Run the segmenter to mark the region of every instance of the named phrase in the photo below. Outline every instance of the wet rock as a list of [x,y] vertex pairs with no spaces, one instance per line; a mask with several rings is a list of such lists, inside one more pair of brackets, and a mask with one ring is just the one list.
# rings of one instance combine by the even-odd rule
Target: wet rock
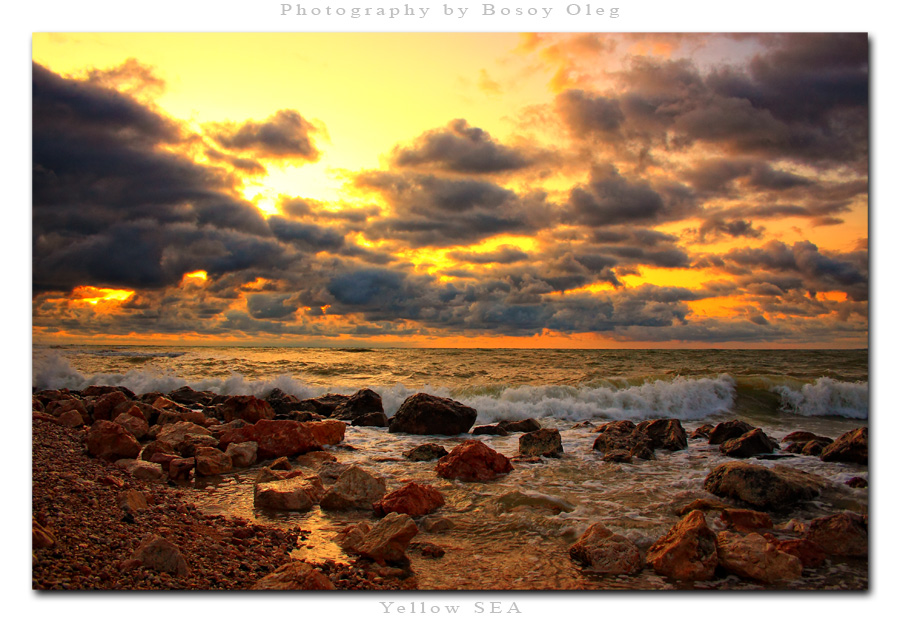
[[185,441],[187,434],[198,435],[211,435],[208,429],[194,423],[183,421],[163,426],[156,434],[156,440],[165,442],[175,447],[180,443]]
[[868,484],[867,479],[860,477],[852,477],[846,481],[846,485],[853,488],[867,488]]
[[691,581],[712,579],[718,562],[715,535],[708,526],[703,512],[695,510],[689,513],[670,529],[668,533],[656,541],[647,552],[647,563],[659,574],[678,580]]
[[203,406],[208,405],[216,395],[208,391],[196,391],[188,386],[184,386],[168,393],[168,398],[176,402],[184,405],[199,406]]
[[723,531],[718,534],[716,542],[719,564],[725,569],[739,576],[760,581],[768,584],[790,582],[798,579],[802,573],[802,564],[796,556],[779,551],[776,545],[766,540],[762,535],[755,533],[744,535]]
[[174,448],[177,453],[184,457],[194,457],[200,448],[214,448],[218,446],[218,440],[212,436],[207,434],[196,434],[186,433],[182,441],[177,443]]
[[164,473],[168,473],[172,461],[178,459],[183,459],[180,455],[173,453],[166,453],[156,452],[148,458],[143,456],[143,452],[141,458],[143,461],[147,461],[160,465]]
[[782,442],[787,443],[798,443],[802,445],[814,440],[820,440],[830,444],[835,440],[806,431],[796,431],[788,434],[783,438]]
[[313,412],[324,417],[329,417],[333,414],[334,410],[345,403],[350,397],[346,395],[342,395],[329,393],[313,399],[306,399],[302,400],[297,403],[297,410]]
[[526,456],[561,457],[564,452],[559,431],[555,429],[544,428],[536,431],[524,433],[519,439],[519,454]]
[[806,539],[789,539],[774,542],[777,549],[782,552],[797,557],[804,568],[814,568],[820,566],[826,559],[826,554],[818,544]]
[[688,445],[686,432],[678,419],[658,419],[649,421],[643,421],[637,425],[632,434],[632,446],[640,442],[645,443],[651,450],[662,449],[672,451],[685,450]]
[[480,482],[493,480],[513,469],[509,459],[477,440],[467,440],[454,448],[450,453],[439,460],[436,467],[437,474],[444,478],[472,482]]
[[721,511],[721,518],[728,529],[743,532],[753,532],[759,530],[772,529],[774,526],[770,517],[765,513],[757,511],[741,509],[728,508]]
[[334,408],[330,416],[339,419],[352,421],[359,417],[372,414],[384,414],[382,399],[376,392],[368,388],[365,388],[353,394],[341,404]]
[[632,447],[628,454],[631,458],[644,460],[647,461],[656,459],[655,452],[647,445],[641,442],[639,442]]
[[362,427],[360,426],[371,427],[376,427],[385,428],[389,426],[389,420],[384,412],[371,412],[354,417],[351,422],[351,426]]
[[81,391],[81,394],[86,397],[101,397],[116,392],[122,392],[128,399],[132,399],[136,396],[131,390],[123,386],[97,385],[93,385],[85,388]]
[[676,515],[682,516],[695,510],[699,510],[704,512],[713,511],[720,511],[735,508],[730,505],[721,502],[721,501],[709,499],[697,499],[675,510]]
[[336,590],[334,584],[318,569],[303,561],[293,561],[282,566],[259,580],[250,589],[252,590]]
[[132,477],[136,479],[148,481],[157,481],[165,478],[165,474],[160,464],[152,462],[135,459],[120,459],[115,462],[116,466],[123,469]]
[[149,510],[149,504],[144,493],[138,490],[127,490],[120,492],[117,496],[118,507],[125,512],[133,514],[137,514]]
[[800,451],[801,454],[811,456],[820,456],[830,444],[824,439],[814,439],[804,444]]
[[383,565],[390,563],[409,564],[405,552],[412,538],[419,532],[415,523],[408,515],[391,513],[380,520],[363,538],[361,542],[356,548],[356,553]]
[[133,559],[138,561],[145,567],[179,576],[185,576],[189,574],[189,569],[185,559],[179,548],[165,538],[152,534],[145,537],[133,555]]
[[139,408],[134,406],[126,412],[118,415],[113,422],[121,425],[130,431],[135,438],[140,440],[147,436],[149,432],[149,426]]
[[507,431],[498,425],[484,425],[475,427],[471,431],[471,435],[492,435],[505,436],[509,435]]
[[425,558],[441,558],[447,553],[442,547],[436,544],[428,542],[413,542],[409,545],[408,550],[417,552],[418,553]]
[[715,427],[711,424],[704,424],[692,431],[689,437],[691,439],[708,439],[710,434]]
[[350,466],[339,476],[334,485],[326,491],[320,503],[322,509],[337,511],[352,509],[363,509],[372,510],[373,504],[385,496],[386,486],[383,478],[377,477],[357,466]]
[[90,421],[90,416],[82,401],[73,397],[60,400],[49,403],[45,408],[45,412],[50,415],[57,418],[68,412],[77,412],[80,416],[82,421]]
[[256,485],[254,493],[254,507],[272,510],[289,511],[309,511],[322,497],[324,489],[317,476],[303,477],[297,477],[275,480]]
[[324,420],[322,421],[313,421],[302,423],[319,445],[336,445],[343,441],[345,435],[346,423],[336,420]]
[[69,409],[64,411],[56,417],[55,422],[63,427],[72,428],[76,428],[84,426],[86,423],[86,418],[76,409]]
[[159,418],[163,412],[149,404],[133,400],[123,402],[117,405],[112,411],[111,416],[113,420],[122,413],[130,412],[134,415],[138,415],[132,408],[137,408],[141,415],[150,427],[158,424]]
[[313,451],[300,456],[299,456],[294,460],[297,467],[305,468],[318,469],[324,464],[327,463],[336,462],[337,458],[331,453],[324,451]]
[[86,442],[88,451],[92,456],[113,460],[123,458],[135,458],[140,454],[141,446],[135,437],[124,427],[111,421],[102,420],[94,422],[88,433]]
[[752,425],[740,420],[733,420],[717,424],[709,434],[709,444],[714,445],[718,445],[730,439],[737,438],[754,429]]
[[195,466],[195,458],[180,458],[178,459],[174,459],[169,462],[168,476],[173,480],[190,480]]
[[604,453],[615,450],[622,450],[629,451],[634,446],[632,435],[636,427],[635,423],[625,420],[607,423],[595,429],[599,434],[593,444],[592,449]]
[[506,512],[514,510],[520,507],[531,507],[546,510],[555,515],[564,512],[570,512],[575,510],[576,506],[561,498],[535,492],[529,492],[513,491],[502,495],[495,501],[502,512]]
[[821,454],[821,460],[828,462],[838,462],[859,464],[864,465],[868,465],[868,427],[863,427],[842,434],[835,442],[825,448]]
[[621,450],[611,450],[604,453],[601,459],[601,461],[612,463],[631,463],[632,459],[631,453],[629,451]]
[[[156,423],[161,425],[165,425],[184,421],[191,422],[204,427],[207,423],[207,417],[201,412],[195,412],[190,410],[178,411],[161,410]],[[217,422],[219,422],[215,419],[208,419]]]
[[153,440],[142,448],[140,455],[140,459],[147,461],[151,461],[151,459],[156,453],[166,454],[170,454],[174,453],[174,448],[170,443],[159,440]]
[[257,443],[249,441],[241,443],[233,443],[228,445],[225,452],[227,456],[231,459],[233,467],[238,468],[246,468],[253,465],[256,461],[257,455]]
[[805,538],[820,546],[826,554],[839,556],[868,557],[868,523],[867,516],[849,512],[844,512],[811,520]]
[[598,522],[590,526],[576,543],[569,548],[570,558],[595,572],[614,575],[638,573],[642,568],[643,564],[640,552],[636,545],[625,537],[614,533]]
[[402,456],[411,461],[430,461],[438,459],[448,454],[448,451],[441,445],[434,443],[426,443],[404,452]]
[[432,513],[445,504],[444,496],[435,488],[429,485],[423,485],[415,482],[411,482],[387,494],[386,494],[372,506],[377,517],[392,513],[399,513],[417,517]]
[[233,466],[231,458],[224,452],[216,448],[210,447],[201,447],[196,450],[195,458],[196,462],[195,469],[196,474],[202,476],[212,476],[231,472]]
[[271,470],[282,471],[290,471],[294,469],[290,462],[286,457],[280,457],[275,460],[268,466]]
[[322,446],[316,439],[305,425],[312,424],[286,420],[271,420],[263,419],[254,424],[237,429],[225,430],[219,438],[219,448],[226,448],[228,444],[252,441],[257,443],[257,458],[262,459],[271,459],[283,456],[289,457],[306,452],[321,450]]
[[772,440],[761,429],[757,428],[740,435],[742,436],[724,441],[719,448],[720,452],[727,456],[743,458],[751,457],[758,454],[771,453],[778,449],[778,444]]
[[274,419],[275,413],[271,406],[267,402],[252,395],[242,395],[228,397],[219,407],[219,412],[220,416],[226,423],[236,419],[240,419],[252,424],[256,423],[261,420],[269,420]]
[[337,480],[351,465],[347,464],[332,462],[328,462],[326,463],[321,463],[318,468],[318,474],[325,485],[333,485]]
[[355,554],[358,548],[367,534],[371,531],[371,526],[364,522],[345,527],[338,535],[335,540],[342,550],[346,552]]
[[538,431],[541,427],[539,422],[532,418],[517,421],[508,420],[497,422],[497,426],[509,433],[526,432]]
[[390,433],[405,433],[423,435],[456,435],[468,432],[477,418],[476,410],[453,400],[434,396],[423,393],[417,393],[407,398],[390,421],[389,429]]
[[455,525],[451,520],[445,517],[437,516],[426,516],[420,520],[421,529],[424,531],[433,533],[438,532],[445,532],[453,529]]
[[823,485],[817,484],[805,473],[788,468],[771,468],[744,462],[732,461],[718,466],[704,480],[704,489],[717,496],[737,499],[761,509],[781,510],[801,501],[811,499],[819,495]]

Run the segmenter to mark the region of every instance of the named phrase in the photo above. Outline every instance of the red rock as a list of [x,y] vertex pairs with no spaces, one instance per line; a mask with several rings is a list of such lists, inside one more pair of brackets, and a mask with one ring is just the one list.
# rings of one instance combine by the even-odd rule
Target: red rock
[[755,428],[751,425],[741,420],[733,420],[717,424],[709,433],[709,444],[714,445],[718,445],[730,439],[739,437]]
[[334,584],[320,571],[308,563],[301,561],[292,561],[257,581],[250,590],[335,590]]
[[189,480],[191,477],[191,473],[195,467],[195,458],[180,458],[178,459],[174,459],[169,462],[169,469],[168,473],[170,478],[174,480]]
[[51,402],[45,406],[44,411],[49,415],[57,417],[65,412],[74,410],[80,414],[85,421],[90,420],[90,417],[83,403],[78,399],[73,396],[68,398]]
[[186,576],[190,573],[186,561],[179,548],[165,538],[152,534],[145,537],[133,555],[134,559],[140,561],[143,566],[159,571],[170,573],[179,576]]
[[280,457],[267,466],[272,470],[289,471],[293,470],[293,467],[287,457]]
[[544,428],[539,430],[525,433],[519,437],[519,454],[526,456],[561,457],[564,451],[561,440],[561,435],[557,429]]
[[489,481],[509,472],[513,469],[509,459],[478,440],[467,440],[454,448],[450,453],[439,460],[436,467],[437,474],[443,478],[474,482]]
[[257,454],[257,443],[252,442],[236,443],[229,444],[225,452],[231,458],[233,466],[237,468],[245,468],[251,466],[256,462]]
[[832,439],[809,432],[805,431],[796,431],[788,434],[783,438],[782,442],[787,443],[796,443],[805,444],[813,440],[822,440],[828,443],[834,442]]
[[445,504],[444,496],[436,489],[429,485],[423,485],[412,482],[383,496],[374,506],[375,514],[381,516],[392,512],[405,514],[415,517],[425,515],[434,511]]
[[343,441],[345,435],[346,425],[344,422],[336,420],[324,420],[322,421],[312,421],[301,423],[309,432],[317,443],[323,446],[328,445],[336,445]]
[[717,510],[719,511],[733,508],[733,507],[717,500],[703,499],[697,499],[675,510],[677,516],[683,516],[695,510],[699,510],[704,512]]
[[228,473],[232,470],[232,460],[227,454],[220,450],[212,447],[201,447],[196,450],[195,456],[195,471],[197,475],[204,476],[210,476]]
[[768,541],[760,534],[752,533],[744,536],[727,531],[723,531],[718,534],[716,542],[719,564],[725,569],[739,576],[767,583],[792,582],[802,575],[802,564],[796,556],[779,551],[775,544]]
[[821,460],[828,462],[835,462],[852,463],[866,465],[868,464],[868,427],[863,427],[843,434],[832,444],[827,446],[821,453]]
[[409,563],[405,552],[412,538],[418,533],[418,529],[414,521],[407,515],[392,513],[383,518],[363,537],[361,542],[356,548],[356,552],[363,557],[369,558],[383,565],[389,563]]
[[708,526],[703,512],[694,509],[670,529],[668,533],[656,541],[647,552],[647,563],[652,566],[656,573],[678,580],[692,581],[701,580],[708,580],[712,578],[717,564],[716,536]]
[[386,486],[383,478],[377,477],[357,466],[350,466],[340,475],[333,486],[328,489],[321,500],[321,508],[327,510],[372,509],[374,503],[381,499],[385,494]]
[[89,430],[86,443],[88,451],[91,455],[112,460],[123,458],[136,458],[140,452],[142,446],[129,431],[120,425],[110,421],[101,420],[94,423]]
[[158,453],[169,454],[174,453],[174,448],[170,443],[159,440],[154,440],[144,446],[140,454],[140,459],[151,461],[152,456]]
[[166,442],[174,447],[185,440],[187,435],[211,435],[209,430],[194,423],[183,421],[170,424],[164,425],[156,435],[156,440]]
[[149,426],[144,418],[143,414],[139,408],[134,406],[126,412],[118,415],[113,422],[121,425],[130,431],[135,438],[140,440],[148,434],[149,430]]
[[868,523],[867,516],[849,512],[844,512],[814,519],[810,522],[806,538],[820,546],[826,554],[842,556],[863,557],[868,556]]
[[179,455],[174,453],[155,453],[148,458],[144,456],[143,451],[141,459],[149,462],[159,464],[165,473],[169,472],[171,461],[183,458]]
[[268,402],[251,395],[244,395],[228,397],[219,407],[219,413],[227,423],[236,419],[242,419],[249,423],[254,424],[261,420],[269,420],[274,419],[275,413],[272,407]]
[[846,481],[846,485],[853,488],[867,488],[868,484],[867,479],[860,477],[852,477]]
[[508,420],[500,421],[497,426],[509,433],[524,432],[530,432],[540,430],[541,426],[539,422],[532,418],[515,421]]
[[729,529],[735,530],[741,532],[753,532],[758,530],[771,529],[775,526],[770,518],[767,514],[758,511],[728,508],[721,511],[721,516],[723,521]]
[[77,409],[70,409],[64,411],[56,417],[55,422],[60,425],[69,428],[77,428],[85,425],[85,419],[81,413],[79,413]]
[[120,459],[115,462],[116,466],[121,468],[134,478],[141,480],[152,481],[156,481],[165,478],[165,475],[160,464],[136,459]]
[[761,429],[757,428],[749,431],[736,438],[732,438],[722,443],[719,448],[720,452],[727,456],[743,458],[749,457],[760,454],[771,453],[778,449],[778,444],[772,440]]
[[305,425],[310,424],[287,420],[271,420],[263,419],[254,424],[237,429],[224,430],[219,439],[219,448],[223,449],[233,442],[243,442],[252,441],[257,443],[257,458],[262,459],[270,459],[284,456],[289,457],[302,453],[321,450],[321,445]]
[[40,549],[52,547],[56,544],[56,539],[54,533],[48,527],[42,526],[33,516],[32,525],[32,545],[33,549]]
[[812,568],[817,567],[823,563],[826,559],[826,554],[818,544],[806,539],[790,539],[776,541],[775,544],[778,550],[787,554],[790,554],[798,558],[803,566]]
[[255,486],[254,497],[254,507],[284,511],[308,511],[321,499],[324,491],[321,482],[318,477],[314,476],[303,478],[299,476],[266,482]]
[[591,449],[605,453],[610,451],[619,450],[629,451],[633,447],[632,435],[636,427],[633,422],[627,420],[615,421],[599,426],[594,430],[600,434],[595,440]]
[[137,490],[127,490],[121,492],[117,495],[117,499],[119,508],[126,512],[134,514],[149,510],[149,504],[144,493]]
[[636,545],[624,536],[614,533],[598,522],[590,526],[575,544],[569,548],[569,555],[574,560],[596,572],[606,574],[631,574],[639,572],[644,567],[640,552]]

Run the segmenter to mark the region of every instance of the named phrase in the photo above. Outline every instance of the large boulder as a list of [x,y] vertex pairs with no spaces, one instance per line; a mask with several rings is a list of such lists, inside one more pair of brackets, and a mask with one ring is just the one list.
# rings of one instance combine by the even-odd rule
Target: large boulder
[[723,530],[717,535],[716,546],[719,564],[725,569],[739,576],[756,580],[766,583],[782,583],[794,581],[801,576],[803,567],[798,557],[779,550],[777,546],[758,533],[743,535]]
[[528,432],[540,430],[541,426],[539,422],[532,418],[516,421],[506,420],[498,422],[497,426],[509,433],[522,432]]
[[771,510],[784,509],[804,500],[809,500],[819,495],[823,486],[814,482],[813,478],[805,473],[788,468],[769,468],[759,465],[732,460],[713,469],[704,481],[704,489],[715,495],[740,500],[760,509]]
[[210,476],[228,473],[232,470],[233,466],[231,457],[224,452],[216,448],[210,447],[201,447],[196,450],[195,457],[195,462],[196,474],[202,476]]
[[240,419],[252,424],[264,419],[269,420],[274,419],[275,413],[271,405],[263,400],[251,395],[229,396],[219,407],[219,414],[226,423],[236,419]]
[[310,433],[316,442],[322,446],[329,445],[336,445],[343,441],[345,435],[346,425],[344,422],[336,420],[324,420],[322,421],[310,421],[302,424]]
[[647,552],[647,561],[657,573],[674,579],[687,581],[708,580],[712,578],[717,564],[716,537],[714,533],[708,526],[703,511],[695,510],[689,513],[671,528],[668,533],[656,541]]
[[625,537],[614,533],[598,522],[590,526],[576,543],[569,548],[569,554],[572,559],[596,572],[606,574],[633,574],[638,572],[642,569],[643,563],[640,551],[634,543]]
[[148,461],[136,459],[123,458],[115,462],[116,466],[123,469],[132,477],[140,480],[153,481],[158,481],[165,478],[165,474],[160,464]]
[[392,513],[383,518],[367,533],[362,537],[362,541],[355,547],[355,552],[363,557],[371,559],[380,564],[409,564],[405,552],[412,538],[418,533],[418,529],[414,521],[408,515]]
[[259,580],[252,586],[250,590],[335,590],[336,588],[327,576],[310,564],[303,561],[293,561],[282,566]]
[[778,449],[778,444],[767,436],[762,429],[756,428],[737,437],[727,440],[720,445],[719,450],[725,455],[732,457],[745,458],[760,454],[771,453]]
[[226,449],[225,454],[231,459],[233,467],[238,468],[245,468],[251,466],[256,462],[257,456],[257,450],[258,446],[256,442],[250,441],[246,442],[229,444]]
[[564,452],[559,431],[556,429],[545,428],[539,430],[525,433],[519,437],[519,454],[527,456],[561,457]]
[[331,417],[339,419],[352,421],[357,418],[369,414],[377,413],[384,414],[384,410],[381,396],[369,388],[365,388],[353,394],[343,403],[337,406],[332,412]]
[[271,459],[283,456],[291,457],[298,454],[321,450],[322,446],[305,425],[309,424],[288,420],[271,420],[263,419],[254,424],[235,429],[226,430],[222,432],[219,438],[219,448],[223,449],[232,443],[240,443],[250,441],[257,443],[257,458],[262,459]]
[[868,553],[868,523],[867,516],[849,512],[844,512],[814,519],[810,522],[806,537],[810,541],[819,545],[825,553],[832,555],[859,557],[866,557]]
[[401,513],[416,517],[422,516],[431,513],[445,504],[444,496],[436,489],[429,485],[423,485],[411,482],[385,495],[374,504],[375,513],[380,516],[392,513]]
[[389,420],[384,412],[372,412],[354,417],[351,422],[351,426],[362,427],[374,427],[387,428],[389,425]]
[[424,435],[456,435],[468,432],[477,418],[476,410],[451,399],[438,397],[422,393],[417,393],[407,398],[400,407],[394,417],[390,419],[389,429],[391,433],[404,433]]
[[426,443],[404,452],[402,456],[411,461],[430,461],[438,459],[448,454],[448,452],[442,445],[434,443]]
[[475,440],[467,440],[453,449],[450,453],[439,460],[436,467],[437,474],[444,478],[472,482],[478,482],[494,480],[503,474],[510,472],[513,468],[508,458],[479,441]]
[[165,572],[179,576],[185,576],[189,574],[189,569],[185,559],[179,548],[166,539],[157,535],[149,534],[142,541],[132,557],[137,560],[144,566],[157,571]]
[[296,403],[295,410],[312,412],[321,416],[328,417],[332,416],[334,410],[345,403],[350,397],[346,395],[329,393],[315,398],[301,400]]
[[131,432],[121,425],[107,420],[99,420],[94,423],[88,432],[86,440],[88,452],[93,456],[113,460],[124,458],[134,458],[138,456],[141,450],[141,445]]
[[175,402],[185,405],[194,406],[204,406],[209,404],[216,395],[209,391],[196,391],[188,386],[184,386],[168,393],[168,398]]
[[143,439],[149,432],[149,426],[139,408],[134,406],[127,411],[118,415],[113,422],[121,425],[127,429],[139,440]]
[[254,487],[254,506],[258,508],[285,511],[308,511],[321,500],[324,490],[320,480],[317,476],[304,477],[297,476],[292,478],[278,479],[258,484]]
[[797,443],[804,444],[813,440],[820,440],[829,444],[835,441],[833,439],[818,435],[814,433],[800,430],[788,434],[783,438],[782,442],[790,444],[791,443]]
[[641,443],[646,444],[651,450],[662,449],[672,451],[685,450],[688,446],[687,435],[679,419],[659,419],[638,423],[632,434],[633,441],[632,446]]
[[632,439],[632,435],[637,426],[632,421],[624,420],[606,423],[594,430],[600,433],[593,443],[592,449],[604,453],[617,450],[626,451],[630,451],[634,444]]
[[740,420],[733,420],[721,423],[715,426],[709,434],[709,444],[714,445],[718,445],[730,439],[739,437],[745,433],[751,431],[755,428],[748,423]]
[[208,435],[212,437],[210,431],[204,427],[187,421],[183,421],[165,425],[156,433],[156,440],[168,443],[173,447],[185,441],[188,435]]
[[386,485],[383,478],[377,477],[357,466],[351,466],[345,470],[325,493],[320,503],[322,509],[339,511],[353,509],[362,509],[371,510],[374,503],[378,501],[385,495]]
[[828,462],[839,462],[859,464],[864,465],[868,465],[868,427],[863,427],[842,434],[835,442],[824,448],[821,454],[821,460]]
[[110,420],[113,418],[112,414],[116,407],[129,400],[129,398],[122,391],[116,390],[98,397],[93,403],[93,420]]

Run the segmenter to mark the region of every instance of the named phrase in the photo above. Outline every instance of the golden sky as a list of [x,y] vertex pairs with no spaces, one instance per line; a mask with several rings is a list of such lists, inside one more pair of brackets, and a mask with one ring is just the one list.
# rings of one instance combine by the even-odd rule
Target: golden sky
[[868,43],[865,35],[387,34],[47,33],[33,36],[33,335],[35,342],[134,342],[507,347],[866,347],[868,336]]

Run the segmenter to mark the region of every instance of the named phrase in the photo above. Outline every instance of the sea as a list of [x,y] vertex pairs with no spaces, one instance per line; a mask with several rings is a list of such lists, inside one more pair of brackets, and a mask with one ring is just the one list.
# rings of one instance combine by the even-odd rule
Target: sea
[[[712,498],[703,489],[703,480],[713,467],[730,460],[703,439],[691,440],[687,451],[657,451],[657,460],[627,464],[605,463],[592,448],[596,426],[609,420],[678,418],[688,432],[704,424],[742,418],[778,441],[791,431],[804,430],[833,438],[869,423],[868,350],[723,350],[719,349],[613,350],[339,348],[34,345],[32,362],[33,388],[78,389],[91,385],[124,385],[137,393],[170,391],[185,385],[227,395],[248,394],[264,397],[276,387],[304,399],[328,393],[350,394],[366,387],[380,394],[389,418],[409,395],[420,392],[452,398],[478,410],[476,425],[530,418],[561,431],[564,457],[532,463],[515,460],[513,473],[491,483],[465,483],[437,478],[433,463],[405,461],[401,453],[426,441],[438,441],[449,450],[466,437],[428,437],[389,433],[384,428],[348,427],[344,443],[333,450],[339,461],[358,465],[385,478],[389,491],[411,480],[436,486],[448,501],[440,513],[455,525],[448,531],[421,534],[416,538],[442,546],[447,552],[440,560],[411,555],[420,589],[582,590],[587,589],[672,589],[685,587],[647,571],[632,577],[605,577],[579,568],[569,559],[567,549],[590,524],[600,521],[645,549],[676,522],[675,509],[697,498]],[[253,470],[195,481],[191,499],[206,512],[234,515],[269,525],[298,526],[311,532],[294,556],[311,560],[349,560],[333,541],[340,529],[373,516],[354,512],[331,514],[316,509],[303,515],[254,510],[252,498]],[[825,463],[812,456],[791,455],[777,460],[749,459],[770,468],[776,463],[823,476],[834,485],[827,494],[775,519],[805,521],[842,510],[868,513],[868,490],[851,488],[844,483],[853,476],[869,477],[865,466]],[[845,560],[807,571],[790,589],[859,589],[868,586],[866,561]],[[690,588],[755,589],[761,585],[728,574]],[[476,437],[511,458],[517,453],[518,435]]]

